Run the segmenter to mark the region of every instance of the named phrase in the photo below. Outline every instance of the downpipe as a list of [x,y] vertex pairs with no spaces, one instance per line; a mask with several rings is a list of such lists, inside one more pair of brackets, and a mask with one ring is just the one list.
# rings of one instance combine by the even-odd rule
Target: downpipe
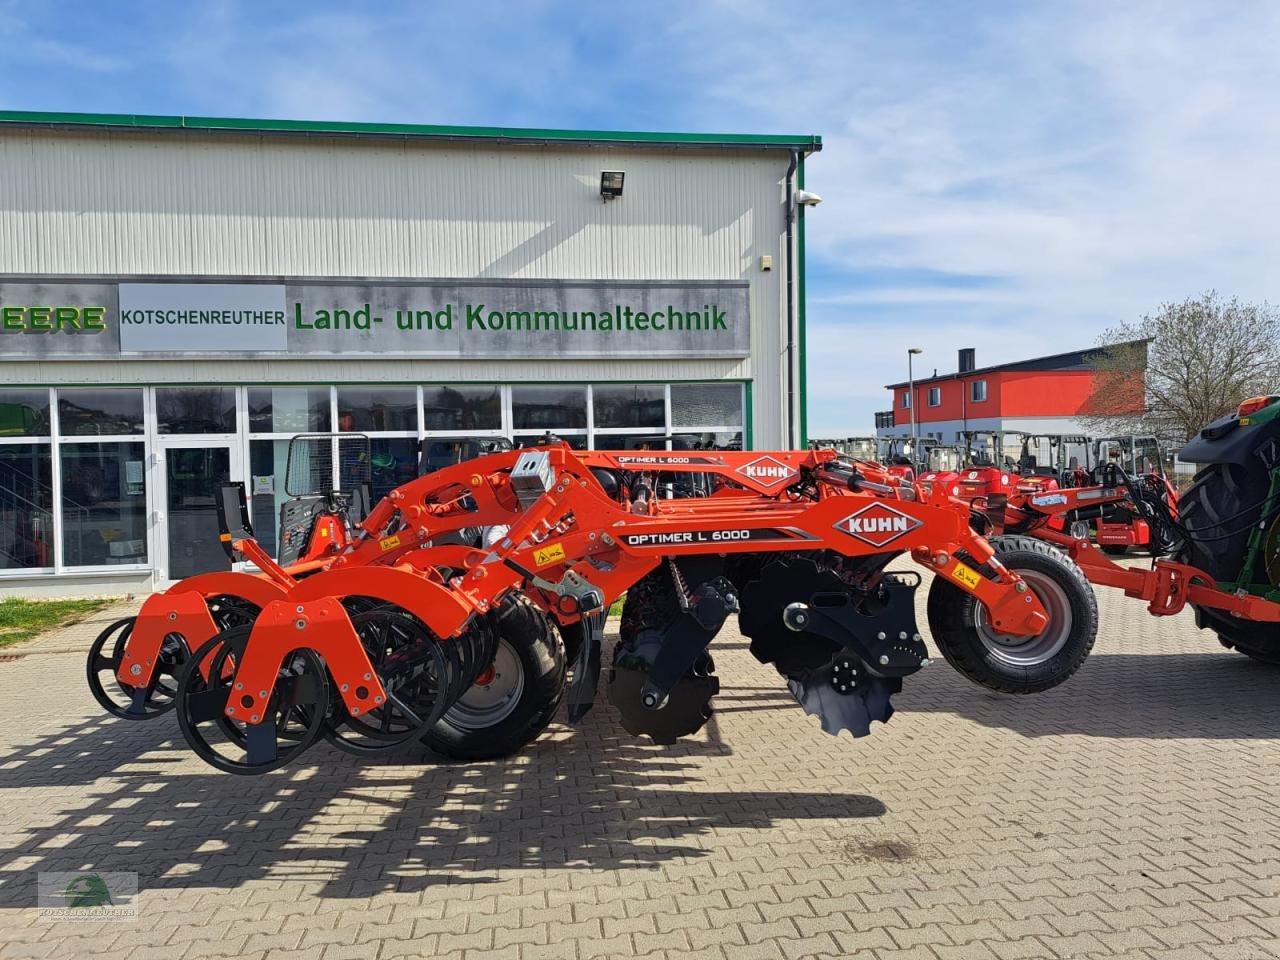
[[790,159],[786,174],[786,208],[785,231],[786,253],[786,340],[785,353],[787,365],[787,427],[788,449],[796,450],[798,439],[796,433],[797,420],[796,409],[796,366],[795,362],[796,342],[794,289],[795,285],[794,226],[796,213],[795,192],[795,174],[798,164],[799,151],[792,149],[790,153]]

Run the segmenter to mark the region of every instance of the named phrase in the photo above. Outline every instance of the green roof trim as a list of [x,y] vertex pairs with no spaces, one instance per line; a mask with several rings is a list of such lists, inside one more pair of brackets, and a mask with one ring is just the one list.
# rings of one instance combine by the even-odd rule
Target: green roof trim
[[337,121],[283,120],[123,114],[74,113],[0,110],[0,131],[8,126],[28,127],[122,129],[153,131],[168,130],[278,134],[491,141],[518,141],[539,143],[618,144],[720,148],[799,149],[810,153],[822,149],[820,135],[793,135],[682,133],[457,126]]

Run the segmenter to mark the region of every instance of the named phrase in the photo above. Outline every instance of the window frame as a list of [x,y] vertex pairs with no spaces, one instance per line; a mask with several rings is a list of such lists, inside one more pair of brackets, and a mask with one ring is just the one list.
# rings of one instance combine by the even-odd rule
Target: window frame
[[927,402],[927,406],[932,408],[941,406],[941,386],[928,387]]

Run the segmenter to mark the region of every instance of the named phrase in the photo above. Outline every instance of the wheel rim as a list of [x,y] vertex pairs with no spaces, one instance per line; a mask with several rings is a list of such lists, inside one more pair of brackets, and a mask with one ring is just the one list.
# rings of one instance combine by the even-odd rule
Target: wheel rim
[[1063,588],[1048,575],[1033,570],[1019,570],[1018,573],[1045,608],[1050,620],[1045,630],[1031,638],[999,633],[991,626],[985,606],[975,602],[975,629],[984,646],[997,659],[1012,666],[1027,667],[1038,666],[1053,658],[1065,647],[1071,634],[1073,623],[1071,604]]
[[522,662],[515,649],[504,639],[499,639],[492,667],[493,676],[488,684],[473,684],[444,715],[443,722],[456,729],[471,731],[492,727],[509,717],[518,705],[525,686],[525,677]]

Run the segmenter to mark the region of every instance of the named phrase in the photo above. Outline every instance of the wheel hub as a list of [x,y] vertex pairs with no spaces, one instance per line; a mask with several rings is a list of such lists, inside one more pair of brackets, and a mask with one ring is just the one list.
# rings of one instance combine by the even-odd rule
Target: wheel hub
[[1071,605],[1063,588],[1049,577],[1037,571],[1023,570],[1019,574],[1049,614],[1049,624],[1041,633],[1029,637],[1001,633],[992,626],[985,608],[980,604],[974,605],[976,631],[984,646],[998,659],[1010,665],[1029,667],[1045,663],[1060,652],[1066,645],[1072,630],[1073,621]]
[[499,638],[493,661],[477,678],[474,684],[462,694],[444,715],[443,721],[453,727],[465,730],[476,730],[494,726],[509,717],[518,704],[525,685],[524,670],[518,654],[507,640]]

